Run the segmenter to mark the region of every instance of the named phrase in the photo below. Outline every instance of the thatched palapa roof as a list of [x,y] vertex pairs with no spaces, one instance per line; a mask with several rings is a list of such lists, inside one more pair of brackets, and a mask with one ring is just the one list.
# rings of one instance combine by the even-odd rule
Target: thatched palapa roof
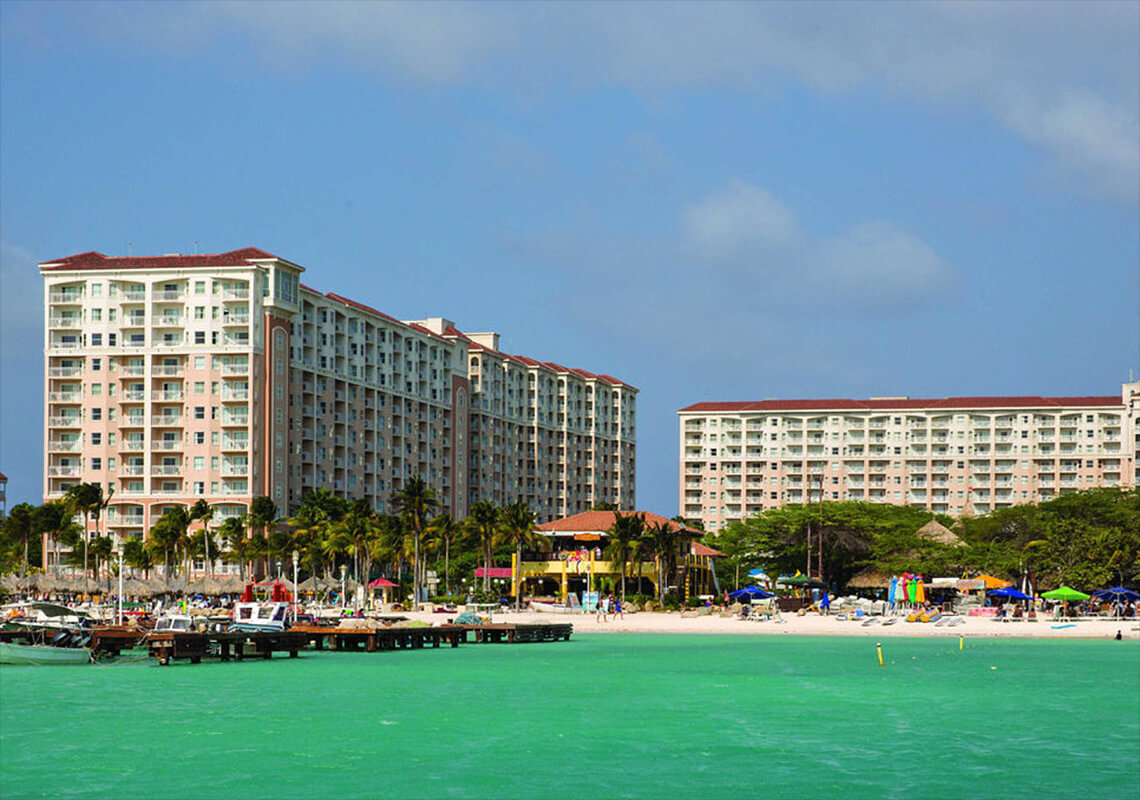
[[955,547],[963,545],[962,540],[948,528],[932,518],[931,520],[916,531],[916,536],[949,546]]
[[877,571],[874,566],[869,566],[852,577],[847,583],[847,588],[860,589],[881,589],[889,588],[890,582],[890,577],[882,574]]

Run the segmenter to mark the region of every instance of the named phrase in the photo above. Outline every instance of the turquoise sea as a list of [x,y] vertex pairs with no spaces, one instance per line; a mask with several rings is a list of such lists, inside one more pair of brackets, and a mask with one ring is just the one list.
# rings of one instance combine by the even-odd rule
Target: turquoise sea
[[146,663],[85,667],[0,667],[0,798],[446,798],[861,798],[1140,798],[1140,643],[1108,641],[967,640],[961,652],[956,639],[884,639],[886,667],[878,668],[873,642],[866,639],[746,636],[576,635],[570,642],[384,653],[304,653],[300,658],[159,667]]

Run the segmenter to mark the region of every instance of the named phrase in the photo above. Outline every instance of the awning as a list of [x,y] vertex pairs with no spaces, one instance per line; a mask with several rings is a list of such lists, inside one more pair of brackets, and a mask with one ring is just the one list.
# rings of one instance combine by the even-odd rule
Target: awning
[[508,567],[494,567],[488,568],[478,567],[475,572],[475,577],[506,578],[513,578],[512,569]]

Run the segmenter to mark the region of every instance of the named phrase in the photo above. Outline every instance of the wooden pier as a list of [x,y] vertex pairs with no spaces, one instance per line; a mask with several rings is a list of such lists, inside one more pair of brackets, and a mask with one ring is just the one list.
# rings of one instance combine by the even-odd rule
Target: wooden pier
[[[436,627],[339,628],[311,625],[300,625],[281,632],[164,632],[147,634],[148,654],[164,666],[177,659],[186,659],[195,664],[206,658],[216,658],[225,661],[258,658],[269,659],[275,652],[288,653],[293,659],[305,648],[328,649],[334,652],[362,651],[375,652],[439,648],[445,646],[456,648],[465,643],[527,643],[569,641],[573,628],[569,623],[536,624],[445,625]],[[109,631],[99,646],[106,652],[117,652],[133,645],[126,635]]]

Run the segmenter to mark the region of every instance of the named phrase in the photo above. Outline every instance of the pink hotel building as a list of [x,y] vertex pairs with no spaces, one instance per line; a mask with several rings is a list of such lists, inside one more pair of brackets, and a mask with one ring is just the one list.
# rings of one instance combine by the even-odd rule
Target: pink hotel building
[[709,531],[783,504],[827,500],[850,500],[912,505],[951,515],[981,514],[1010,505],[1045,500],[1058,494],[1099,486],[1140,486],[1140,382],[1125,384],[1119,396],[1073,397],[971,397],[922,400],[894,397],[859,400],[817,400],[698,403],[680,410],[680,512],[687,520],[701,520]]
[[524,498],[543,521],[587,510],[597,500],[634,508],[636,389],[614,378],[501,352],[497,333],[464,334],[442,317],[406,323],[335,293],[322,294],[299,283],[302,267],[264,251],[251,248],[221,254],[112,257],[90,252],[38,265],[45,282],[45,499],[59,498],[75,482],[96,482],[115,491],[106,522],[115,536],[143,535],[168,506],[206,500],[215,506],[215,522],[246,512],[253,497],[269,495],[283,515],[296,508],[303,495],[321,486],[345,498],[365,498],[381,511],[407,478],[420,475],[438,494],[443,509],[462,519],[469,504],[482,497],[500,504]]

